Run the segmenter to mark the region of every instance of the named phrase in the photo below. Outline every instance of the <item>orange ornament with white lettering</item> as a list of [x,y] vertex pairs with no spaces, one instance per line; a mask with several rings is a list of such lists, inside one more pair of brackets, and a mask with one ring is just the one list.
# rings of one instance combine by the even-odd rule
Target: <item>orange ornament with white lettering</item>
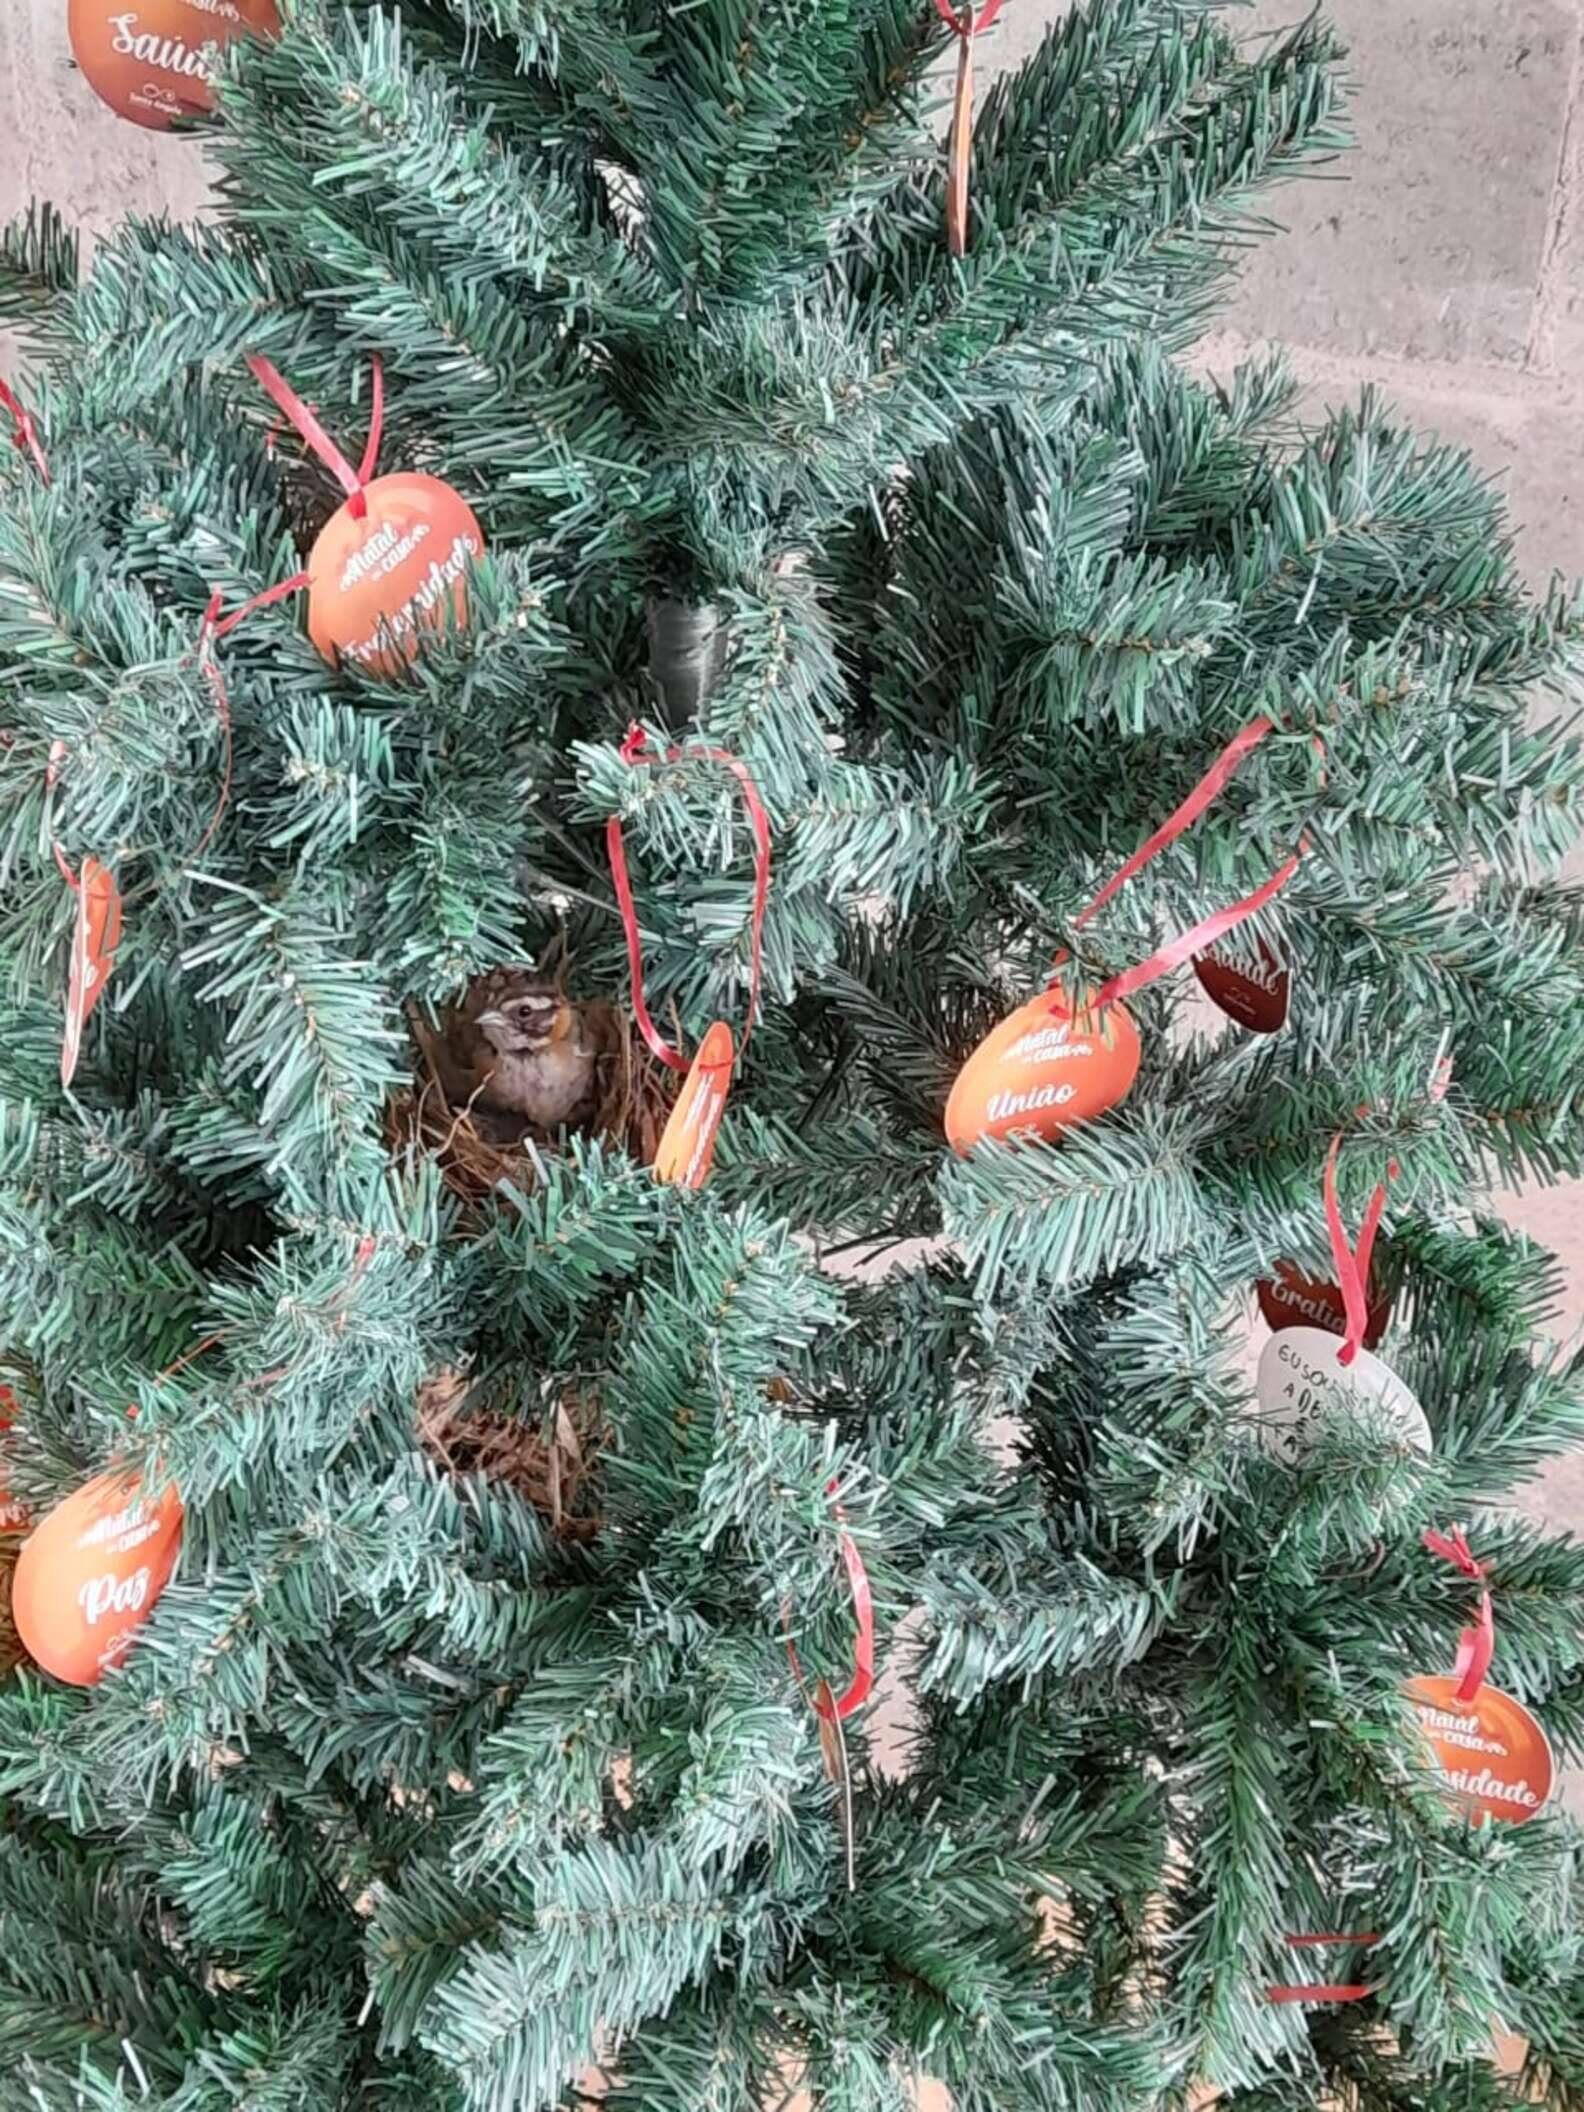
[[735,1053],[730,1027],[718,1020],[706,1032],[663,1132],[652,1167],[656,1180],[693,1189],[702,1187],[711,1167],[716,1138],[732,1077]]
[[274,0],[131,0],[69,0],[68,31],[74,56],[93,92],[121,116],[148,129],[167,129],[180,118],[204,114],[213,108],[210,48],[248,34],[271,34],[281,27]]
[[1059,991],[1047,990],[1020,1008],[985,1038],[958,1074],[945,1113],[946,1134],[955,1151],[964,1155],[983,1139],[1033,1136],[1046,1141],[1118,1104],[1130,1090],[1141,1062],[1139,1036],[1130,1014],[1117,1002],[1096,1010],[1093,991],[1088,992],[1076,1017]]
[[78,1062],[84,1025],[109,981],[122,930],[122,902],[114,876],[96,857],[86,856],[75,882],[76,912],[70,957],[68,994],[60,1073],[63,1086],[71,1084]]
[[1457,1699],[1457,1677],[1423,1676],[1407,1681],[1404,1692],[1412,1703],[1447,1799],[1471,1816],[1518,1824],[1534,1818],[1546,1804],[1555,1782],[1555,1759],[1543,1729],[1521,1702],[1484,1684],[1468,1702]]
[[174,1487],[166,1487],[156,1500],[145,1497],[135,1476],[114,1469],[95,1478],[47,1514],[23,1546],[13,1581],[13,1619],[22,1643],[40,1668],[71,1685],[93,1685],[122,1658],[168,1582],[180,1550],[184,1509]]
[[466,570],[484,551],[484,537],[474,514],[459,494],[442,480],[421,473],[398,472],[373,479],[362,491],[363,511],[351,498],[334,513],[319,534],[308,559],[308,631],[315,645],[333,665],[346,658],[373,675],[396,676],[417,657],[421,631],[466,621]]

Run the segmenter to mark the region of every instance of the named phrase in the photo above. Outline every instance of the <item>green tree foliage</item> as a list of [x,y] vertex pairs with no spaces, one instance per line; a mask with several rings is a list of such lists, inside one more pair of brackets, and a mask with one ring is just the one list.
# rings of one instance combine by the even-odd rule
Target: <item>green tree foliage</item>
[[[1569,2112],[1584,2090],[1577,1835],[1564,1818],[1472,1829],[1436,1796],[1398,1698],[1405,1676],[1445,1668],[1472,1593],[1419,1539],[1459,1517],[1492,1567],[1499,1684],[1531,1705],[1563,1755],[1584,1747],[1584,1554],[1505,1508],[1512,1487],[1584,1431],[1580,1370],[1542,1342],[1555,1270],[1484,1211],[1491,1182],[1584,1171],[1584,902],[1553,873],[1579,828],[1584,756],[1556,701],[1574,679],[1578,612],[1518,583],[1499,501],[1467,462],[1366,401],[1298,437],[1279,368],[1204,383],[1181,364],[1267,188],[1339,143],[1337,52],[1314,22],[1249,49],[1191,0],[1089,0],[979,102],[968,256],[947,253],[937,111],[952,36],[929,1],[286,0],[282,36],[230,50],[211,132],[223,209],[198,229],[129,222],[80,270],[71,237],[40,208],[0,248],[0,315],[25,332],[49,484],[22,453],[0,465],[0,1314],[19,1411],[7,1471],[40,1509],[113,1458],[176,1482],[188,1507],[182,1564],[120,1670],[87,1691],[23,1670],[0,1694],[0,2024],[11,2104],[44,2112],[515,2112],[578,2103],[596,2064],[616,2107],[749,2112],[800,2084],[823,2112],[899,2112],[926,2074],[965,2112],[1127,2112],[1215,2083],[1244,2112],[1345,2101],[1365,2112],[1467,2112],[1517,2101],[1487,2055],[1494,2017],[1528,2038],[1527,2087]],[[616,752],[634,716],[665,746],[728,748],[752,769],[775,828],[763,1008],[705,1192],[661,1188],[614,1143],[576,1139],[480,1211],[386,1137],[385,1105],[412,1065],[407,1016],[485,968],[565,945],[579,996],[626,998],[603,823],[624,819],[654,1001],[692,1042],[747,998],[752,858],[734,782],[696,756],[635,771]],[[449,479],[485,528],[467,622],[393,683],[323,662],[288,599],[223,640],[229,737],[198,654],[201,617],[290,575],[340,496],[251,382],[245,354],[270,357],[350,448],[367,429],[372,354],[387,384],[383,463]],[[940,1116],[956,1068],[1065,947],[1096,981],[1251,890],[1303,839],[1299,873],[1237,941],[1291,963],[1292,1022],[1269,1041],[1204,1025],[1185,973],[1135,997],[1145,1064],[1128,1101],[1063,1142],[947,1154]],[[1429,1462],[1348,1424],[1296,1468],[1251,1444],[1237,1320],[1250,1281],[1283,1256],[1325,1270],[1318,1173],[1337,1129],[1348,1221],[1394,1156],[1384,1240],[1399,1299],[1384,1351],[1426,1407]],[[420,1442],[417,1389],[447,1369],[520,1438],[553,1444],[569,1400],[593,1416],[581,1522]],[[57,1075],[71,906],[50,841],[116,871],[126,934],[70,1092]],[[817,1727],[785,1652],[840,1688],[854,1650],[841,1532],[869,1568],[887,1699],[849,1717],[854,1883]],[[1074,914],[1257,713],[1275,726],[1207,817],[1079,933]],[[1371,1985],[1359,2005],[1271,2004],[1267,1989],[1313,1971]],[[1367,1929],[1368,1953],[1294,1953],[1293,1933]],[[823,1265],[911,1241],[878,1276]]]

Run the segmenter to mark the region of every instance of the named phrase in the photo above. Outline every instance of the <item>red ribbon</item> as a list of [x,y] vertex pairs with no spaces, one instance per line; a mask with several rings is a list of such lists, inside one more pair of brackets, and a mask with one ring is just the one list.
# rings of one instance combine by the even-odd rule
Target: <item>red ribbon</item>
[[377,460],[383,420],[383,390],[382,365],[378,354],[372,355],[372,405],[370,426],[361,466],[355,471],[309,407],[295,393],[272,363],[262,355],[248,354],[245,361],[251,373],[320,460],[332,471],[346,494],[351,512],[360,519],[366,511],[365,488]]
[[[1274,721],[1262,715],[1243,728],[1220,753],[1215,762],[1163,824],[1125,862],[1073,922],[1075,929],[1082,927],[1165,847],[1179,838],[1213,802],[1249,753],[1273,730]],[[1211,915],[1133,967],[1110,979],[1096,995],[1097,1009],[1121,999],[1179,965],[1242,924],[1276,895],[1296,871],[1305,846],[1301,845],[1263,885],[1235,905]],[[1052,1010],[1065,1008],[1065,999],[1057,999]]]
[[965,7],[961,17],[952,9],[951,0],[936,0],[937,10],[949,28],[962,38],[976,35],[989,27],[999,12],[1004,0],[988,0],[977,16],[969,21],[969,9]]
[[1074,921],[1074,928],[1081,928],[1163,849],[1179,838],[1218,796],[1247,755],[1273,730],[1273,720],[1262,715],[1247,725],[1228,743],[1212,766],[1168,818],[1124,864]]
[[7,384],[0,379],[0,403],[9,413],[13,422],[12,444],[19,450],[30,453],[45,485],[49,486],[50,478],[47,461],[37,434],[32,416]]
[[1344,1366],[1352,1363],[1362,1343],[1368,1322],[1367,1289],[1373,1246],[1386,1197],[1387,1183],[1397,1173],[1396,1161],[1388,1163],[1387,1180],[1377,1184],[1366,1209],[1356,1250],[1350,1250],[1340,1208],[1336,1180],[1336,1166],[1342,1139],[1340,1132],[1334,1136],[1327,1157],[1323,1179],[1323,1199],[1332,1257],[1345,1308],[1346,1334],[1337,1359]]
[[1454,1698],[1465,1705],[1477,1697],[1493,1657],[1495,1639],[1493,1606],[1489,1590],[1483,1583],[1489,1567],[1475,1559],[1461,1527],[1453,1526],[1446,1535],[1426,1529],[1422,1542],[1428,1552],[1453,1564],[1461,1574],[1483,1584],[1474,1625],[1461,1629],[1453,1677],[1459,1681]]
[[[727,751],[715,748],[680,749],[668,748],[665,760],[676,761],[688,756],[718,762],[738,780],[755,838],[755,880],[751,927],[751,967],[748,1017],[738,1054],[746,1047],[757,1015],[762,975],[762,936],[768,896],[771,853],[769,820],[747,766]],[[643,991],[641,935],[626,861],[621,820],[613,814],[606,823],[607,852],[626,938],[635,1016],[647,1045],[660,1061],[678,1072],[687,1072],[690,1064],[659,1033],[648,1010]],[[645,753],[646,735],[635,721],[618,749],[622,760],[630,765],[659,760]]]
[[214,813],[193,851],[189,855],[189,862],[199,857],[213,838],[228,804],[233,772],[233,732],[227,687],[212,650],[213,643],[226,636],[251,612],[285,598],[309,583],[310,574],[303,571],[251,597],[225,618],[220,617],[221,594],[215,589],[201,621],[197,651],[198,664],[210,687],[225,746],[221,788]]
[[1266,1989],[1266,1999],[1273,2004],[1294,2003],[1351,2003],[1364,1999],[1375,1991],[1369,1985],[1361,1983],[1320,1983],[1273,1986]]
[[[845,1718],[861,1705],[873,1688],[875,1629],[872,1596],[865,1566],[853,1537],[844,1531],[840,1537],[840,1549],[847,1574],[857,1625],[853,1676],[841,1696],[827,1699],[827,1692],[816,1691],[809,1702],[814,1711],[828,1720]],[[788,1607],[783,1605],[782,1614],[787,1653],[795,1679],[803,1692],[809,1693],[788,1623]],[[834,1509],[839,1521],[846,1516],[839,1504]],[[827,1493],[833,1492],[837,1485],[834,1480],[827,1484]]]
[[1126,996],[1194,956],[1251,917],[1280,891],[1298,868],[1301,853],[1293,853],[1262,886],[1240,902],[1210,916],[1133,967],[1108,980],[1098,992],[1096,1003],[1101,1008]]
[[[1351,2003],[1363,1999],[1375,1991],[1364,1983],[1320,1983],[1271,1986],[1266,1991],[1266,1999],[1275,2004],[1302,2002]],[[1290,1935],[1285,1939],[1292,1948],[1305,1948],[1355,1943],[1368,1948],[1381,1940],[1376,1932],[1328,1932],[1303,1935]]]

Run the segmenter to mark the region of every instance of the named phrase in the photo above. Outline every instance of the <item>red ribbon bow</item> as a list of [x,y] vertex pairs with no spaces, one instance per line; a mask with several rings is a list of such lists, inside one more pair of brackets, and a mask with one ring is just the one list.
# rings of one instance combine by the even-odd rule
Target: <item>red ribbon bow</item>
[[[738,1053],[746,1047],[757,1014],[762,976],[762,937],[767,903],[771,856],[769,820],[747,766],[724,749],[706,747],[687,750],[673,746],[666,751],[666,761],[678,761],[686,755],[719,763],[732,773],[740,786],[755,838],[755,879],[751,926],[751,960],[748,1017]],[[612,815],[606,823],[607,852],[627,943],[635,1016],[647,1045],[660,1061],[676,1071],[687,1073],[690,1064],[661,1036],[648,1010],[643,989],[641,935],[625,855],[620,816]],[[629,766],[659,760],[646,752],[646,735],[635,721],[617,751]]]
[[13,422],[12,441],[17,450],[30,453],[41,477],[47,487],[50,482],[48,464],[31,414],[5,382],[0,379],[0,406],[8,411]]
[[1495,1638],[1493,1606],[1490,1591],[1483,1583],[1489,1567],[1475,1559],[1462,1528],[1453,1525],[1445,1535],[1427,1528],[1422,1537],[1426,1551],[1454,1565],[1462,1575],[1483,1584],[1474,1625],[1461,1629],[1453,1677],[1459,1681],[1454,1698],[1465,1704],[1473,1701],[1478,1694],[1492,1660]]
[[[1273,720],[1262,715],[1249,723],[1227,744],[1214,763],[1169,817],[1119,869],[1074,921],[1074,928],[1081,928],[1163,849],[1180,837],[1215,800],[1247,755],[1273,730]],[[1178,966],[1243,923],[1274,897],[1296,871],[1305,846],[1301,845],[1266,882],[1239,903],[1211,915],[1139,963],[1106,981],[1096,996],[1096,1009],[1121,999]]]

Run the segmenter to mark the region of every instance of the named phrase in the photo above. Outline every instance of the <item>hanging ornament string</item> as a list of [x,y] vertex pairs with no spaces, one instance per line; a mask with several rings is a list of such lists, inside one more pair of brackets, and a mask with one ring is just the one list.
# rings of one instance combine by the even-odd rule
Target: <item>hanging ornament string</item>
[[272,363],[260,354],[246,355],[247,367],[286,418],[341,485],[353,516],[362,518],[367,508],[366,487],[377,461],[383,422],[383,389],[382,362],[377,354],[371,355],[372,383],[371,421],[361,466],[355,471],[312,411],[296,394]]
[[1458,1681],[1455,1697],[1459,1703],[1470,1704],[1478,1694],[1491,1664],[1495,1642],[1493,1603],[1486,1583],[1489,1568],[1474,1557],[1461,1527],[1453,1526],[1446,1535],[1427,1529],[1421,1542],[1429,1553],[1454,1565],[1461,1574],[1482,1585],[1475,1622],[1460,1631],[1458,1652],[1452,1676]]
[[[817,1716],[823,1719],[844,1719],[860,1706],[871,1692],[874,1674],[875,1626],[872,1596],[863,1559],[852,1536],[843,1529],[839,1545],[848,1580],[857,1627],[853,1674],[844,1692],[836,1698],[822,1679],[811,1697],[791,1633],[789,1601],[782,1604],[782,1622],[788,1656],[793,1675]],[[844,1524],[846,1515],[839,1504],[834,1506],[836,1519]],[[833,1493],[838,1485],[834,1479],[827,1484],[827,1494]]]
[[300,572],[249,598],[228,616],[221,617],[222,598],[219,589],[214,591],[201,621],[196,652],[197,663],[209,687],[222,733],[224,752],[221,787],[213,815],[188,860],[190,864],[200,856],[212,840],[228,804],[233,772],[233,731],[227,686],[213,652],[213,644],[230,633],[249,613],[279,601],[308,585],[309,574]]
[[0,405],[9,413],[13,423],[12,441],[17,451],[30,453],[43,483],[48,486],[50,482],[48,464],[31,414],[8,385],[0,379]]
[[[666,762],[694,758],[715,762],[729,770],[739,783],[755,840],[755,875],[750,937],[751,957],[748,1014],[740,1048],[745,1048],[757,1016],[762,976],[762,941],[771,866],[771,844],[769,820],[748,768],[726,750],[708,747],[689,749],[673,747],[666,750]],[[626,939],[635,1015],[647,1046],[667,1067],[686,1074],[690,1063],[662,1037],[647,1009],[643,985],[641,934],[627,865],[620,816],[612,815],[606,823],[607,852]],[[641,726],[632,724],[618,751],[623,762],[632,766],[658,762],[660,757],[646,752],[646,736]]]
[[1297,870],[1302,852],[1294,852],[1260,887],[1239,902],[1208,917],[1131,968],[1109,979],[1097,993],[1097,1010],[1119,1000],[1192,958],[1253,916],[1283,888]]
[[967,246],[970,172],[973,120],[973,45],[975,37],[992,24],[1003,0],[988,0],[976,17],[972,0],[966,0],[960,15],[948,0],[936,0],[937,11],[959,41],[958,67],[948,147],[946,219],[949,252],[956,258],[965,255]]
[[[1385,1179],[1377,1184],[1365,1212],[1356,1249],[1350,1249],[1343,1222],[1337,1188],[1336,1168],[1343,1135],[1339,1132],[1332,1138],[1323,1175],[1323,1200],[1332,1258],[1343,1300],[1346,1322],[1345,1338],[1337,1359],[1345,1367],[1353,1362],[1362,1344],[1368,1321],[1367,1287],[1374,1243],[1385,1201],[1388,1183],[1398,1172],[1397,1161],[1389,1160]],[[1359,1109],[1361,1117],[1368,1108]]]
[[[1073,920],[1074,929],[1080,929],[1165,848],[1182,836],[1215,800],[1242,763],[1275,727],[1271,719],[1262,715],[1249,723],[1229,742],[1205,774],[1163,824],[1131,855],[1086,907]],[[1241,901],[1206,918],[1134,966],[1113,977],[1102,986],[1095,999],[1095,1010],[1120,1000],[1186,961],[1252,917],[1286,885],[1296,870],[1306,846],[1302,844],[1265,882]],[[1052,1009],[1060,1009],[1064,1001],[1058,997]]]
[[[1266,1990],[1266,1999],[1273,2003],[1352,2003],[1366,1998],[1376,1990],[1364,1983],[1318,1983],[1270,1986]],[[1372,1946],[1381,1941],[1377,1932],[1335,1932],[1304,1935],[1290,1935],[1285,1939],[1291,1947],[1299,1949],[1340,1945]]]

